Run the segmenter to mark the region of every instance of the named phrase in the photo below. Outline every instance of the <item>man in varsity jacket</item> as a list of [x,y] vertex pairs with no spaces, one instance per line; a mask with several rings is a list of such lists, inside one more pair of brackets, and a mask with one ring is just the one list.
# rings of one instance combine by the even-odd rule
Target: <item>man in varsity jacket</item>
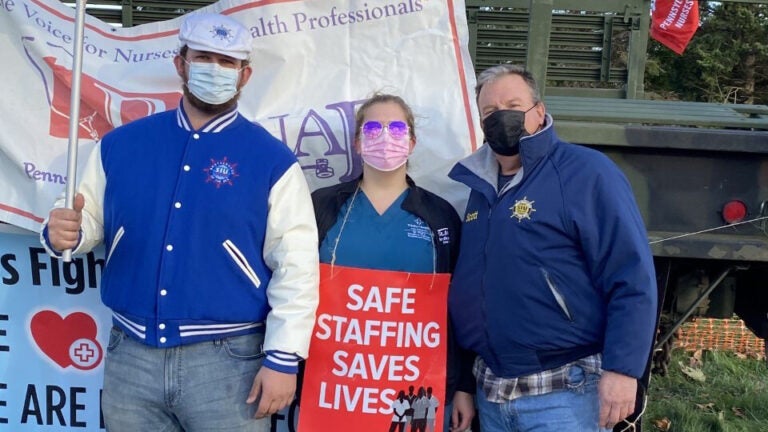
[[107,254],[101,285],[102,300],[113,311],[113,324],[105,363],[103,401],[104,420],[109,431],[195,430],[268,431],[268,416],[290,403],[294,395],[299,360],[306,357],[318,300],[318,256],[317,233],[308,186],[293,152],[263,129],[237,112],[237,96],[252,74],[249,59],[253,41],[247,29],[232,18],[217,14],[197,13],[190,15],[179,30],[181,49],[173,61],[185,94],[178,108],[144,118],[112,130],[95,148],[81,174],[73,209],[63,209],[60,201],[44,223],[41,238],[49,252],[58,256],[66,248],[82,254],[104,241]]

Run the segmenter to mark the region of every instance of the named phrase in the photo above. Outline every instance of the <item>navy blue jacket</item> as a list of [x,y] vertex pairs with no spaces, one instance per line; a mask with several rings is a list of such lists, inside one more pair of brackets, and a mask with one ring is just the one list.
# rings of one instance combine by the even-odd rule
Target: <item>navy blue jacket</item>
[[602,353],[604,369],[639,378],[643,374],[650,352],[655,323],[657,295],[654,267],[645,229],[629,184],[617,166],[598,151],[560,141],[553,130],[551,117],[547,116],[547,127],[521,140],[521,171],[501,192],[497,191],[498,163],[487,145],[457,164],[450,173],[451,178],[468,186],[471,190],[464,218],[460,254],[449,294],[449,308],[459,344],[478,353],[497,376],[512,378],[551,369],[592,354]]

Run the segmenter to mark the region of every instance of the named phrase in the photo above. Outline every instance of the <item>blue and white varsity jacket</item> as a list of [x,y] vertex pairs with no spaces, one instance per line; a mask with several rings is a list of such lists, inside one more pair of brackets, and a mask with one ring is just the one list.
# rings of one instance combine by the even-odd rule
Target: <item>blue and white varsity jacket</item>
[[596,353],[602,353],[602,368],[637,378],[642,376],[649,357],[655,328],[657,293],[654,267],[645,229],[629,184],[617,166],[599,151],[559,141],[552,126],[552,118],[547,114],[546,128],[522,139],[520,145],[521,169],[510,183],[501,190],[497,190],[498,163],[487,144],[452,168],[450,177],[468,186],[471,191],[464,217],[459,257],[449,293],[449,308],[459,344],[479,354],[497,377],[512,378],[548,370]]
[[74,253],[87,252],[104,240],[107,253],[101,284],[102,301],[113,311],[113,322],[132,338],[152,347],[170,347],[232,336],[265,331],[266,366],[284,372],[296,372],[299,358],[306,358],[318,300],[318,255],[317,232],[309,189],[295,156],[284,144],[234,110],[221,115],[194,131],[181,105],[177,109],[146,117],[110,131],[93,151],[81,176],[78,192],[85,196],[81,241]]

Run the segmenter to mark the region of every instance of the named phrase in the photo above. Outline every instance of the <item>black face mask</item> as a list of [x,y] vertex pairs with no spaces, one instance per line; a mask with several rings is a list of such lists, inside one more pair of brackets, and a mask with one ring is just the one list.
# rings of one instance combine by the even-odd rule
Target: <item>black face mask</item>
[[526,111],[512,110],[502,110],[496,111],[491,114],[482,121],[486,141],[493,151],[497,154],[505,156],[513,156],[519,154],[519,142],[520,138],[529,135],[524,126],[525,120],[525,114],[536,106],[536,104]]

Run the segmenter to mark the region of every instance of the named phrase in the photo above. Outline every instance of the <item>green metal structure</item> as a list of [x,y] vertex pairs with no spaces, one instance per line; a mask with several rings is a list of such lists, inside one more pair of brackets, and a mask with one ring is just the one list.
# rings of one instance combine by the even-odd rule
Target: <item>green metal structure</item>
[[[118,0],[88,0],[86,12],[91,15],[109,23],[118,24],[124,27],[129,27],[152,22],[168,20],[216,2],[209,0],[162,1]],[[74,0],[62,0],[62,3],[73,4]]]
[[[641,98],[649,21],[650,0],[629,1],[515,0],[467,0],[467,9],[470,38],[469,49],[477,71],[502,62],[526,64],[540,83],[547,82],[544,92],[549,95],[592,96]],[[623,51],[630,55],[621,64],[613,59],[617,35],[623,35]],[[603,83],[600,87],[592,85],[577,85],[587,83]]]

